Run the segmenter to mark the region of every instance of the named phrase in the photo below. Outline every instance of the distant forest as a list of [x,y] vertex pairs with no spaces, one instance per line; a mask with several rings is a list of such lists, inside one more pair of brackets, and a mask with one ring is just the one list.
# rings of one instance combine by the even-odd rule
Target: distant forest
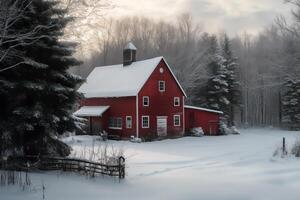
[[[96,47],[88,58],[84,58],[79,50],[78,55],[84,61],[82,65],[73,71],[77,74],[86,77],[94,67],[106,65],[117,64],[122,62],[122,51],[124,46],[127,42],[132,41],[138,49],[138,60],[146,59],[157,56],[164,56],[174,71],[180,82],[188,94],[187,104],[193,104],[196,95],[197,87],[201,88],[201,83],[204,87],[209,77],[207,66],[208,60],[208,53],[210,46],[209,40],[213,35],[206,32],[200,24],[195,24],[190,14],[183,14],[178,17],[175,22],[171,23],[163,20],[159,21],[154,21],[148,18],[140,17],[132,17],[110,20],[106,19],[104,24],[101,29],[101,33],[93,38],[93,43]],[[265,28],[265,30],[254,36],[246,33],[230,38],[230,42],[232,51],[237,60],[238,66],[237,71],[239,80],[241,84],[241,105],[235,109],[235,120],[238,125],[247,127],[254,126],[280,126],[282,119],[282,107],[281,102],[282,96],[285,91],[284,83],[287,78],[297,80],[300,76],[300,37],[300,11],[296,1],[289,3],[295,3],[295,9],[292,13],[294,20],[293,24],[288,24],[283,17],[278,17],[270,26]],[[216,34],[219,44],[223,41],[225,32]]]

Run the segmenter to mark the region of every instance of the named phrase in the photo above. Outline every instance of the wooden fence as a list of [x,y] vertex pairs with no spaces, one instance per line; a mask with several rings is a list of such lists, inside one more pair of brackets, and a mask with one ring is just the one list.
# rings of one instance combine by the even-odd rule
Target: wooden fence
[[[12,161],[13,160],[15,161],[19,159],[23,160],[28,160],[33,161],[34,164],[30,164],[27,168],[33,167],[37,168],[41,170],[59,170],[71,172],[77,172],[86,174],[93,177],[99,175],[105,175],[118,177],[120,179],[125,179],[125,158],[120,156],[115,164],[105,164],[97,162],[94,162],[83,159],[70,158],[50,157],[38,157],[28,156],[26,157],[14,158],[10,161],[8,160],[6,165],[11,167],[8,168],[13,168],[11,163],[17,163]],[[19,167],[19,169],[24,170],[24,167],[22,168]]]

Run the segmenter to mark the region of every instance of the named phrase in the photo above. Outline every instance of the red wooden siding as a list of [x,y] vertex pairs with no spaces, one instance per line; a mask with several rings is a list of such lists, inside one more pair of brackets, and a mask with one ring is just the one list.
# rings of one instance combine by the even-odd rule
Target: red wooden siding
[[[167,116],[167,131],[169,137],[182,136],[184,127],[183,120],[183,102],[182,102],[184,94],[182,92],[168,68],[165,62],[162,60],[153,72],[139,93],[138,97],[139,117],[139,136],[143,137],[151,135],[153,137],[157,137],[157,116]],[[142,128],[142,115],[146,115],[150,117],[150,128]],[[180,115],[180,126],[174,126],[173,117],[175,115]],[[158,84],[159,81],[165,81],[165,92],[160,92]],[[149,107],[143,107],[143,96],[149,96]],[[174,97],[180,97],[180,106],[176,107],[174,105]],[[161,68],[163,69],[163,73],[159,73]]]
[[185,126],[186,131],[190,131],[190,129],[197,127],[202,127],[203,130],[206,135],[215,135],[219,134],[219,116],[220,114],[212,112],[197,110],[198,109],[185,108]]
[[[85,99],[81,101],[81,106],[110,106],[110,108],[104,113],[102,117],[102,121],[103,129],[109,133],[110,134],[114,134],[118,135],[122,138],[130,138],[131,135],[135,135],[136,133],[136,97],[121,97],[119,98],[95,98]],[[108,126],[109,121],[109,117],[122,117],[122,129],[110,129]],[[132,128],[128,129],[126,127],[126,116],[132,116]]]

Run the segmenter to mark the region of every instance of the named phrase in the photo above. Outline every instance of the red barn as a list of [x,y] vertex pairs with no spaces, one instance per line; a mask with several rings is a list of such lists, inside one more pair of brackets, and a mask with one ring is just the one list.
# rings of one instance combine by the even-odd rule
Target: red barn
[[223,113],[224,112],[209,109],[185,105],[185,123],[186,131],[188,131],[192,129],[192,128],[201,127],[206,135],[218,135],[219,133],[219,127],[220,117]]
[[92,134],[96,134],[104,130],[110,135],[125,139],[134,136],[141,138],[174,137],[183,136],[186,130],[185,109],[184,103],[186,95],[183,89],[164,58],[160,57],[140,61],[136,61],[136,47],[130,42],[125,48],[123,54],[123,64],[110,66],[96,67],[87,78],[86,82],[79,88],[79,92],[83,93],[85,97],[80,104],[80,109],[74,113],[76,116],[85,117],[89,119],[88,127],[87,131]]

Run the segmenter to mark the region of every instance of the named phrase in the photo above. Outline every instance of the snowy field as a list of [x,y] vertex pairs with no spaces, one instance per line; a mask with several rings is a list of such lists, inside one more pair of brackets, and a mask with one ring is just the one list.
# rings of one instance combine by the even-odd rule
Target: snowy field
[[[250,129],[242,130],[242,134],[237,136],[226,136],[195,138],[189,137],[185,138],[138,144],[125,141],[109,141],[108,143],[124,150],[126,156],[127,174],[126,179],[120,182],[116,179],[109,177],[100,177],[93,179],[88,179],[83,176],[55,172],[47,173],[37,173],[30,175],[34,186],[29,190],[23,191],[17,186],[0,187],[0,200],[33,200],[42,199],[41,182],[45,183],[45,199],[54,200],[87,200],[110,199],[179,199],[232,200],[300,200],[300,160],[290,157],[284,159],[272,156],[277,146],[281,145],[282,137],[286,137],[289,148],[298,136],[300,138],[300,132],[293,132],[265,129]],[[87,151],[92,145],[92,137],[75,137],[66,139],[76,152]],[[100,146],[104,142],[95,142]]]

